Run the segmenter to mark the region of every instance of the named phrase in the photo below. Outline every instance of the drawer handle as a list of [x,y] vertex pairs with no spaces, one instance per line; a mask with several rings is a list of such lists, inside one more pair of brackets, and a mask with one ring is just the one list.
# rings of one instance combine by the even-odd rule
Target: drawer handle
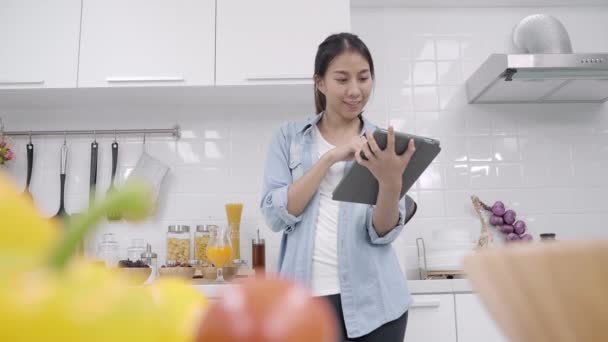
[[287,80],[313,81],[311,76],[300,76],[280,75],[258,75],[260,76],[255,76],[247,77],[246,80],[251,81],[266,81]]
[[413,308],[424,308],[439,307],[441,303],[439,299],[432,299],[422,300],[414,299],[414,301],[411,305],[410,307]]
[[0,80],[0,85],[27,85],[44,84],[45,81],[43,80]]
[[109,77],[105,80],[110,83],[120,83],[139,82],[143,83],[148,82],[183,82],[185,81],[183,77]]

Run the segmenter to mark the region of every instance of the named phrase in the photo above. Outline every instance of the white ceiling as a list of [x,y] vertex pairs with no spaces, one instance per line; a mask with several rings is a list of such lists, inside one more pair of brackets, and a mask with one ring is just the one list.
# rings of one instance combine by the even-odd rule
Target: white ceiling
[[537,7],[560,6],[594,6],[603,5],[608,6],[608,0],[351,0],[351,7],[525,7],[532,6]]

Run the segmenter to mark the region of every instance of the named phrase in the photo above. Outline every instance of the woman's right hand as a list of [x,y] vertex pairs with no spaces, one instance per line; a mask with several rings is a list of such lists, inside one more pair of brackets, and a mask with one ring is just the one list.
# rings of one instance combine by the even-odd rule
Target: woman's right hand
[[347,144],[336,147],[328,152],[327,153],[328,157],[331,159],[332,163],[343,161],[350,161],[356,158],[354,156],[357,151],[361,150],[361,146],[367,143],[367,138],[360,136],[354,136]]

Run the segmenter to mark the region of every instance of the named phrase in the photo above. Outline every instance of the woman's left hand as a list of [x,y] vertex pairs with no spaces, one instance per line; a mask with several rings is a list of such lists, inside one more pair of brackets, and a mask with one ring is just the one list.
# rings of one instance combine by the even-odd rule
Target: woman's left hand
[[[391,125],[388,129],[387,145],[385,149],[381,150],[374,138],[371,131],[366,130],[366,135],[368,144],[362,144],[360,150],[355,153],[355,157],[358,163],[368,168],[381,185],[392,186],[401,186],[402,182],[402,175],[415,151],[414,139],[410,139],[406,150],[402,155],[397,155],[395,149],[395,136],[393,127]],[[361,157],[361,150],[367,159],[366,160]]]

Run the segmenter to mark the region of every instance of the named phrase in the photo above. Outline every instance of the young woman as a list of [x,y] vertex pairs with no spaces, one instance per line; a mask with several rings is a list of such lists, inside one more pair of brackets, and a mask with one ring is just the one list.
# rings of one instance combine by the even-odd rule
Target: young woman
[[[405,199],[399,199],[403,173],[415,149],[412,140],[406,152],[401,155],[394,153],[394,130],[390,126],[387,147],[384,151],[379,148],[372,135],[375,126],[365,119],[362,113],[372,91],[374,78],[374,66],[368,47],[356,36],[347,32],[328,36],[320,45],[316,54],[314,71],[316,115],[302,122],[288,122],[275,132],[269,148],[265,169],[261,210],[271,230],[283,233],[279,258],[279,272],[311,288],[315,296],[325,296],[334,307],[342,335],[341,340],[356,341],[403,341],[407,320],[407,311],[411,300],[406,282],[391,244],[402,231],[405,214]],[[332,192],[348,168],[355,162],[367,167],[379,182],[377,204],[373,206],[361,204],[332,201]]]

